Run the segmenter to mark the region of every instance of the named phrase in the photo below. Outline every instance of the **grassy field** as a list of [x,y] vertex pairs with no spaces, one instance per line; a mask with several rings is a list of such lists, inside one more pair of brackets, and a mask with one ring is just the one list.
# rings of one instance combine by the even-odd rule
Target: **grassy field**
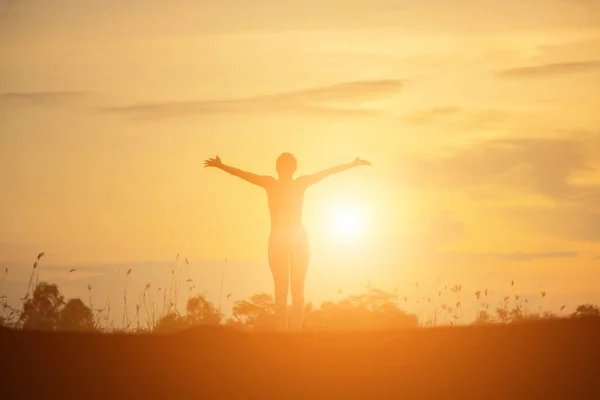
[[186,399],[190,398],[264,399],[268,398],[345,399],[351,398],[372,399],[392,398],[413,399],[600,399],[600,318],[572,318],[518,324],[389,330],[303,332],[298,334],[252,333],[221,327],[200,327],[174,334],[118,334],[20,331],[1,328],[0,345],[3,369],[1,390],[3,399],[30,398],[134,399],[139,398]]

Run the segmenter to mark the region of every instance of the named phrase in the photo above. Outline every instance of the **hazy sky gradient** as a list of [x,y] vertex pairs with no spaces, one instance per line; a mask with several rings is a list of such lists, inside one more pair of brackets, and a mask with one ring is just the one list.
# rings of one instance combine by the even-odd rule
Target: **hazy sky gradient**
[[[592,0],[477,1],[319,0],[290,4],[279,1],[140,1],[107,0],[34,2],[0,0],[0,224],[0,261],[12,267],[8,282],[26,281],[31,261],[40,250],[47,253],[46,265],[77,266],[83,288],[85,266],[170,259],[179,252],[199,268],[212,260],[217,269],[225,257],[241,263],[252,259],[245,274],[227,276],[238,296],[272,288],[265,259],[269,219],[263,191],[218,171],[202,169],[202,160],[218,153],[225,163],[260,173],[274,173],[274,159],[285,150],[298,156],[300,174],[351,160],[358,155],[373,161],[374,167],[339,175],[311,190],[306,199],[305,219],[313,249],[313,261],[307,283],[309,297],[322,298],[366,279],[385,287],[412,285],[415,280],[470,282],[469,292],[521,278],[532,292],[543,289],[600,302],[600,170],[600,3]],[[330,236],[331,210],[347,202],[363,210],[366,230],[354,243]],[[150,266],[136,279],[159,279]],[[208,291],[218,285],[218,273],[214,282],[205,282]]]

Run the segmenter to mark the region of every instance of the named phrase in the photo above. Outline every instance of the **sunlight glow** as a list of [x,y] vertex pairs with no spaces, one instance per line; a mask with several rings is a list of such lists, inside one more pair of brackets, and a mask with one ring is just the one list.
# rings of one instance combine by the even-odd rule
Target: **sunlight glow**
[[364,228],[364,224],[363,217],[358,207],[354,206],[345,205],[343,206],[338,206],[331,210],[330,215],[330,233],[335,239],[346,240],[357,238],[361,233]]

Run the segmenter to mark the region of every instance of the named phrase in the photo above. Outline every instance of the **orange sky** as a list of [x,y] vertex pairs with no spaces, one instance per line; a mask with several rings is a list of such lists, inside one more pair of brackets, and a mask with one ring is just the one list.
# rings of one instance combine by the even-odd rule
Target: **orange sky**
[[[156,0],[121,1],[111,0],[33,2],[0,0],[0,261],[18,270],[8,276],[14,282],[26,280],[29,263],[39,251],[46,251],[48,266],[80,266],[81,277],[70,277],[82,287],[93,274],[85,275],[85,266],[172,259],[179,251],[193,262],[225,259],[254,265],[241,276],[230,275],[232,289],[247,294],[271,288],[265,260],[268,217],[265,195],[260,190],[217,171],[202,169],[203,160],[218,153],[225,163],[260,173],[274,173],[274,159],[283,151],[292,151],[299,160],[300,174],[351,160],[358,155],[373,161],[375,167],[347,172],[313,188],[306,198],[305,219],[314,253],[306,290],[315,298],[327,297],[341,286],[368,280],[386,287],[411,284],[415,280],[471,282],[470,290],[482,285],[503,285],[516,277],[527,282],[529,291],[551,288],[556,292],[598,297],[597,283],[600,279],[600,120],[598,92],[600,85],[600,6],[593,0],[478,1],[322,0],[291,4],[279,1],[180,1],[176,5]],[[333,209],[345,203],[357,205],[364,217],[364,233],[353,241],[336,239],[328,229]],[[149,267],[139,280],[158,279]],[[64,274],[55,278],[67,285]]]

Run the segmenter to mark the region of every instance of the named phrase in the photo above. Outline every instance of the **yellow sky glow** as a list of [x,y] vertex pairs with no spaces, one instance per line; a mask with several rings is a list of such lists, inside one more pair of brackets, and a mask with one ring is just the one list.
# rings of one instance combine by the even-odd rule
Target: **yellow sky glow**
[[[275,174],[275,157],[288,150],[299,159],[299,175],[353,160],[357,156],[373,161],[374,167],[354,170],[328,179],[307,193],[304,217],[313,250],[309,288],[317,298],[337,290],[338,283],[371,279],[382,284],[409,282],[416,277],[499,281],[512,273],[554,283],[570,293],[589,293],[600,279],[600,172],[600,106],[597,93],[600,86],[600,8],[597,2],[548,0],[492,2],[394,1],[308,1],[294,6],[272,1],[179,2],[177,7],[158,1],[58,1],[38,3],[0,0],[0,171],[0,262],[27,264],[38,251],[47,251],[54,266],[171,259],[179,251],[191,260],[265,260],[269,225],[265,192],[234,178],[202,167],[203,159],[219,154],[225,163],[261,174]],[[269,289],[267,277],[255,285]]]

